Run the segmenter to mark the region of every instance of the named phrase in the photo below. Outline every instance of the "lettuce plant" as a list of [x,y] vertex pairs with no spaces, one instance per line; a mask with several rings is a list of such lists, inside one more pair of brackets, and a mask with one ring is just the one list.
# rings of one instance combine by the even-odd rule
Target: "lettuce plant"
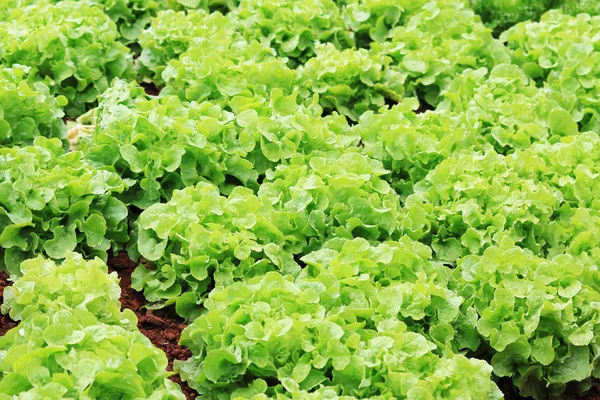
[[500,63],[510,62],[509,54],[501,42],[493,38],[490,30],[485,27],[471,9],[467,7],[463,1],[449,0],[426,3],[407,17],[406,23],[393,29],[385,42],[372,44],[371,49],[392,57],[397,70],[407,76],[406,91],[408,95],[417,94],[432,105],[437,104],[439,94],[455,76],[468,68],[492,67]]
[[276,56],[273,50],[256,41],[249,42],[237,34],[231,34],[225,31],[220,31],[209,37],[197,38],[191,47],[176,60],[170,62],[161,75],[166,83],[161,95],[177,95],[183,100],[202,102],[206,100],[228,105],[232,108],[245,107],[253,103],[264,102],[271,90],[278,88],[289,94],[297,75],[295,71],[287,67],[284,61]]
[[138,331],[130,331],[118,325],[101,324],[88,310],[65,310],[34,313],[0,339],[0,399],[27,398],[72,399],[125,398],[140,398],[160,400],[181,400],[186,399],[175,383],[171,382],[166,371],[167,359],[162,351],[154,347],[146,337]]
[[349,129],[344,119],[339,117],[320,118],[321,108],[314,104],[306,106],[297,104],[296,94],[285,96],[278,90],[274,90],[264,104],[251,104],[231,112],[220,106],[209,102],[195,103],[184,103],[177,97],[168,95],[158,99],[148,97],[139,86],[118,80],[102,97],[99,108],[91,115],[93,132],[89,137],[82,137],[80,146],[87,158],[97,167],[113,167],[123,177],[134,181],[123,197],[126,202],[143,209],[161,200],[168,200],[173,190],[191,186],[203,180],[208,180],[220,186],[225,194],[238,184],[256,189],[267,169],[278,164],[287,164],[292,157],[319,151],[342,149],[358,141],[348,133]]
[[229,18],[218,12],[210,13],[200,9],[186,12],[169,10],[161,11],[152,20],[150,26],[139,35],[139,44],[141,48],[141,55],[136,61],[136,69],[144,79],[160,85],[164,83],[162,74],[170,60],[175,60],[190,47],[196,38],[214,35],[218,31],[223,31],[233,35],[238,26],[235,18]]
[[385,168],[391,171],[391,175],[388,177],[395,189],[403,198],[413,193],[413,186],[420,181],[442,161],[456,152],[478,149],[484,150],[492,146],[486,145],[475,124],[470,123],[464,114],[442,111],[430,111],[423,113],[416,113],[420,102],[408,97],[399,104],[378,113],[368,112],[362,115],[358,124],[352,129],[361,137],[362,153],[382,161]]
[[593,0],[564,0],[560,2],[562,6],[563,11],[567,14],[575,16],[581,13],[585,13],[594,16],[600,15],[600,5],[597,1]]
[[111,81],[117,77],[133,78],[132,57],[128,48],[119,42],[119,34],[115,25],[99,6],[93,6],[86,2],[67,0],[56,4],[38,3],[22,8],[15,9],[6,20],[0,22],[0,62],[8,66],[23,65],[30,67],[29,78],[33,81],[44,81],[53,94],[64,95],[70,103],[64,109],[69,116],[81,115],[87,107],[95,103],[98,95],[108,88]]
[[600,296],[600,277],[596,263],[585,256],[575,257],[565,254],[550,258],[539,258],[529,251],[515,246],[511,240],[505,239],[500,243],[489,248],[480,256],[469,256],[459,261],[455,274],[458,293],[465,298],[464,313],[476,314],[477,320],[471,326],[488,346],[493,356],[491,360],[495,375],[512,379],[523,396],[530,396],[538,400],[561,395],[570,383],[576,383],[579,391],[587,391],[599,372],[597,351],[599,344],[599,315],[596,309]]
[[505,156],[489,151],[485,154],[464,152],[450,157],[442,162],[420,182],[414,186],[414,194],[407,197],[402,213],[403,231],[412,237],[431,243],[439,258],[453,261],[462,254],[478,254],[506,235],[521,246],[541,255],[555,255],[565,252],[580,254],[596,247],[597,239],[593,232],[598,231],[600,221],[592,193],[598,186],[597,169],[598,152],[595,148],[598,143],[598,136],[592,132],[575,136],[569,136],[554,144],[534,144],[530,148]]
[[422,181],[415,185],[414,192],[405,201],[402,222],[405,232],[414,238],[424,240],[433,246],[438,258],[453,261],[464,253],[478,254],[489,245],[493,243],[498,233],[504,232],[516,241],[525,245],[529,244],[537,250],[545,244],[535,240],[540,226],[549,225],[555,211],[561,204],[562,196],[559,190],[545,183],[519,176],[511,167],[505,157],[489,150],[486,154],[468,152],[450,157],[443,161]]
[[591,17],[586,14],[581,14],[576,17],[564,14],[556,9],[545,14],[539,22],[524,22],[513,27],[502,34],[501,39],[510,50],[513,63],[520,66],[528,76],[556,93],[556,98],[563,98],[566,104],[575,106],[565,106],[572,114],[576,121],[586,129],[597,129],[600,125],[598,114],[598,89],[594,83],[599,74],[600,54],[596,51],[600,38],[600,17]]
[[315,43],[320,42],[331,43],[340,49],[348,48],[353,46],[353,40],[346,28],[339,9],[332,0],[308,0],[299,2],[294,0],[240,0],[239,6],[231,13],[240,20],[242,34],[249,41],[257,40],[273,48],[279,56],[288,60],[288,64],[292,67],[303,64],[315,54]]
[[60,265],[40,257],[26,261],[21,265],[22,277],[18,278],[13,286],[5,290],[5,303],[2,308],[3,313],[10,310],[10,316],[22,322],[0,339],[0,399],[27,398],[66,399],[139,398],[158,400],[185,400],[178,386],[169,380],[166,370],[168,361],[164,353],[155,347],[136,327],[136,317],[131,310],[120,311],[120,290],[116,274],[108,275],[106,266],[99,258],[86,263],[80,254],[70,253]]
[[400,73],[390,68],[391,58],[378,54],[372,54],[363,49],[346,49],[342,51],[338,50],[331,44],[316,47],[316,56],[300,68],[300,84],[304,86],[309,94],[314,93],[319,94],[320,102],[326,112],[336,111],[356,121],[365,112],[369,110],[376,111],[385,105],[386,99],[395,102],[399,101],[403,94],[405,77]]
[[0,148],[0,267],[7,268],[12,275],[19,275],[19,270],[15,269],[22,260],[41,253],[55,259],[63,259],[67,253],[76,249],[80,252],[105,258],[109,250],[119,250],[128,239],[126,218],[128,213],[125,205],[113,196],[126,188],[124,181],[116,174],[107,170],[93,168],[86,163],[81,152],[64,153],[60,140],[38,137],[31,147]]
[[579,129],[577,123],[570,114],[571,107],[562,108],[567,102],[556,93],[536,86],[534,82],[526,76],[519,67],[507,64],[501,64],[488,71],[484,69],[466,71],[453,80],[442,94],[442,100],[438,107],[441,112],[448,110],[454,113],[464,115],[469,124],[477,127],[480,135],[493,144],[496,151],[506,154],[516,149],[526,149],[533,143],[554,143],[564,136],[576,135]]
[[40,136],[63,139],[66,137],[66,128],[61,119],[64,115],[61,107],[67,104],[67,100],[62,96],[54,97],[47,86],[40,82],[31,83],[27,81],[27,68],[20,67],[16,68],[10,68],[0,67],[0,146],[12,146],[31,145],[36,137]]
[[99,322],[111,325],[120,325],[126,328],[135,328],[137,321],[135,315],[131,310],[126,309],[121,313],[121,305],[119,300],[121,292],[116,273],[108,274],[107,266],[103,261],[97,258],[87,262],[79,255],[75,253],[68,253],[64,261],[60,264],[40,256],[25,261],[18,267],[22,276],[18,277],[12,286],[5,288],[3,295],[2,313],[8,313],[13,320],[20,321],[35,313],[65,310],[81,310],[88,311],[96,317]]
[[[191,349],[194,355],[189,361],[177,363],[175,367],[186,381],[202,395],[210,397],[228,396],[239,399],[296,398],[339,398],[394,398],[405,399],[432,396],[439,398],[459,398],[468,394],[483,399],[498,399],[502,396],[490,377],[491,368],[483,361],[449,353],[443,357],[437,356],[438,346],[421,334],[409,330],[405,322],[422,319],[427,312],[423,307],[427,302],[427,292],[444,304],[443,293],[452,294],[433,284],[436,268],[420,259],[428,253],[427,247],[407,240],[371,247],[364,239],[338,243],[304,258],[309,265],[297,279],[274,272],[214,290],[206,301],[207,311],[182,333],[182,343]],[[445,310],[456,315],[460,299]]]
[[[197,10],[210,11],[220,11],[225,12],[237,5],[237,0],[86,0],[100,5],[108,16],[118,25],[119,32],[125,41],[129,43],[137,43],[143,30],[153,23],[162,10],[187,11],[193,12]],[[64,0],[54,0],[55,2]]]
[[390,33],[395,27],[404,23],[406,18],[425,4],[427,0],[340,0],[335,2],[341,7],[344,20],[347,27],[351,31],[354,36],[357,47],[362,48],[368,48],[372,42],[383,42],[388,38]]
[[388,184],[378,176],[386,173],[379,163],[357,153],[333,154],[325,156],[313,156],[306,165],[303,161],[287,166],[280,166],[266,175],[257,195],[245,188],[236,187],[228,197],[220,196],[216,186],[203,183],[174,193],[170,202],[153,205],[141,214],[138,221],[137,246],[139,252],[147,261],[133,275],[133,287],[144,292],[147,298],[158,306],[176,302],[178,311],[183,317],[191,318],[195,316],[204,295],[214,283],[218,286],[228,285],[236,281],[275,270],[294,275],[301,269],[294,257],[320,247],[320,243],[331,237],[363,237],[374,240],[396,236],[399,201]]
[[480,15],[484,23],[498,34],[516,24],[523,21],[532,20],[538,20],[543,13],[554,6],[555,0],[502,0],[491,2],[484,0],[470,0],[469,3],[475,12]]

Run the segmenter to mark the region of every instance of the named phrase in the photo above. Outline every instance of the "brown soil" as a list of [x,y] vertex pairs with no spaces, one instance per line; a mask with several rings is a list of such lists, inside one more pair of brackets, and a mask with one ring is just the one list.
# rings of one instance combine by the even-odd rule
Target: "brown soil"
[[[15,327],[18,324],[14,321],[7,315],[0,314],[0,336],[4,335],[11,329]],[[3,302],[3,295],[4,289],[13,283],[9,281],[9,277],[6,272],[2,271],[0,274],[0,304],[4,303]]]
[[[138,327],[143,334],[150,339],[153,344],[165,352],[169,361],[168,371],[172,371],[173,360],[185,360],[191,356],[191,352],[178,344],[181,332],[186,326],[181,318],[177,316],[173,308],[155,311],[144,308],[146,303],[143,294],[131,288],[131,274],[138,265],[127,257],[127,253],[123,252],[115,257],[109,257],[108,263],[109,271],[116,271],[120,278],[121,293],[121,301],[123,308],[130,308],[138,316]],[[180,385],[187,399],[194,399],[199,395],[186,384],[182,382],[178,375],[173,375],[170,379]]]
[[151,96],[158,96],[160,93],[161,89],[156,86],[155,84],[146,82],[139,82],[140,86],[145,89],[146,94],[150,95]]

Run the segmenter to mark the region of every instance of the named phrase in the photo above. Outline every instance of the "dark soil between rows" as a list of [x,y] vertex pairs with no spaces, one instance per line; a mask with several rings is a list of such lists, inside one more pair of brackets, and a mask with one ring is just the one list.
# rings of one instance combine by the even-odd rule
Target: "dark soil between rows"
[[[0,314],[0,336],[4,336],[9,330],[17,326],[17,323],[12,320],[8,315]],[[8,274],[3,270],[0,274],[0,304],[4,303],[3,302],[3,295],[4,289],[12,284],[9,280]]]
[[[138,327],[143,334],[150,339],[153,344],[165,352],[169,361],[168,370],[172,372],[173,360],[185,360],[191,356],[191,351],[178,345],[181,332],[186,326],[181,318],[176,315],[175,311],[171,308],[155,311],[144,308],[146,301],[142,293],[134,290],[131,286],[131,275],[137,265],[127,257],[127,253],[123,252],[115,257],[109,257],[108,264],[109,272],[115,271],[119,276],[122,293],[121,298],[122,307],[131,309],[138,316]],[[195,399],[199,395],[180,379],[179,375],[172,375],[170,379],[179,384],[187,399]]]

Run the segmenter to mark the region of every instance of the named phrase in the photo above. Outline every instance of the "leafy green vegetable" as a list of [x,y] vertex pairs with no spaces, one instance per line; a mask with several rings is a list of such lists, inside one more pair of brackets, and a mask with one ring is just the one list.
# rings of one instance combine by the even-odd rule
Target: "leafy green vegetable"
[[470,0],[470,5],[476,13],[480,15],[484,23],[497,33],[501,32],[520,22],[530,20],[538,20],[542,14],[554,5],[555,0],[501,0],[492,2],[484,0]]
[[485,27],[471,9],[465,6],[464,1],[450,0],[443,0],[435,2],[430,2],[419,8],[407,18],[406,23],[393,29],[385,42],[372,44],[371,49],[392,57],[398,71],[407,76],[406,93],[410,95],[418,95],[430,104],[437,104],[439,94],[456,75],[468,68],[492,67],[498,64],[510,62],[509,54],[501,42],[493,38],[490,31]]
[[149,261],[134,273],[133,287],[144,292],[149,301],[162,305],[161,301],[177,302],[178,312],[185,318],[194,317],[204,295],[213,282],[220,286],[275,270],[294,275],[301,270],[294,257],[320,247],[320,243],[331,237],[363,237],[373,240],[390,238],[397,234],[399,200],[388,184],[378,176],[386,173],[379,163],[357,153],[314,155],[306,165],[302,157],[289,166],[280,166],[266,175],[257,195],[245,188],[236,187],[228,197],[220,196],[216,186],[202,183],[193,188],[175,191],[171,200],[165,204],[156,204],[143,212],[138,221],[137,247],[140,254]]
[[200,102],[206,100],[227,104],[233,108],[242,109],[254,103],[263,103],[273,89],[279,88],[289,95],[296,77],[296,72],[288,67],[282,59],[276,57],[274,51],[257,41],[248,42],[238,34],[232,34],[226,31],[219,31],[209,37],[196,38],[191,47],[176,60],[171,61],[161,75],[167,85],[160,94],[165,95],[177,95],[183,100],[196,101]]
[[520,23],[502,34],[501,38],[510,50],[513,62],[521,67],[527,75],[549,90],[556,92],[555,98],[563,98],[565,103],[564,107],[571,112],[576,121],[582,125],[585,130],[597,130],[600,125],[598,114],[599,110],[597,99],[599,95],[595,83],[600,73],[600,54],[596,50],[600,40],[600,17],[591,17],[583,13],[576,17],[565,15],[561,11],[554,10],[545,14],[539,22]]
[[354,43],[349,33],[345,28],[341,13],[332,0],[307,0],[303,1],[287,0],[240,0],[240,5],[231,13],[240,20],[242,34],[250,42],[256,40],[269,46],[275,50],[279,56],[289,59],[288,64],[292,67],[303,64],[314,55],[316,42],[332,43],[336,48],[341,49],[352,47]]
[[114,167],[121,176],[135,180],[123,197],[126,202],[144,209],[160,200],[169,199],[173,190],[195,185],[198,181],[208,180],[220,186],[224,193],[229,193],[234,186],[241,185],[256,188],[268,168],[278,164],[287,164],[291,158],[319,151],[345,148],[358,140],[348,134],[349,129],[345,119],[338,117],[320,118],[321,108],[314,104],[306,106],[296,104],[296,94],[285,96],[275,89],[263,103],[245,105],[231,112],[220,106],[209,102],[184,104],[177,97],[168,95],[158,99],[148,97],[138,85],[118,81],[102,96],[99,107],[95,112],[95,129],[91,136],[81,139],[81,148],[96,167]]
[[10,317],[16,321],[22,320],[35,313],[40,312],[67,310],[86,310],[93,314],[100,322],[113,325],[117,324],[125,327],[134,328],[137,322],[135,316],[131,310],[125,309],[122,314],[119,300],[121,292],[116,274],[108,274],[106,264],[99,259],[86,262],[80,255],[71,252],[61,264],[57,264],[53,261],[40,256],[24,261],[20,266],[21,275],[13,285],[4,289],[2,310],[5,314],[10,311]]
[[599,343],[597,303],[600,299],[600,277],[596,263],[584,255],[579,257],[561,255],[548,259],[539,258],[528,251],[515,246],[512,241],[505,239],[500,243],[487,249],[481,256],[470,256],[459,261],[456,273],[458,293],[466,299],[463,307],[466,314],[475,312],[478,318],[471,329],[475,329],[493,351],[492,363],[495,375],[510,377],[519,388],[522,395],[541,399],[562,394],[569,382],[579,382],[582,389],[586,390],[591,386],[592,376],[598,376],[598,365],[595,353]]
[[184,12],[177,12],[169,10],[159,12],[156,17],[152,19],[150,26],[139,35],[139,43],[142,49],[140,56],[136,61],[136,68],[145,80],[150,80],[160,85],[164,83],[162,75],[169,61],[177,59],[179,55],[185,52],[197,38],[209,37],[219,31],[233,34],[238,27],[235,19],[226,17],[217,12],[209,13],[201,9]]
[[127,185],[118,175],[107,170],[91,168],[84,160],[81,152],[64,153],[60,140],[38,137],[30,147],[0,148],[0,266],[8,269],[12,276],[20,274],[16,266],[23,260],[43,252],[51,258],[60,259],[75,249],[87,255],[96,255],[105,259],[109,250],[119,250],[128,239],[126,218],[128,213],[126,206],[113,195],[123,191]]
[[22,322],[0,339],[0,399],[26,398],[71,399],[140,398],[158,400],[185,400],[178,386],[168,379],[166,356],[162,351],[152,346],[151,342],[137,330],[137,319],[131,310],[121,311],[119,282],[116,274],[108,275],[106,265],[99,259],[85,262],[80,254],[70,253],[61,264],[39,257],[22,262],[20,269],[23,275],[16,279],[15,284],[4,291],[3,313],[9,311],[12,318]]
[[573,15],[577,15],[581,13],[586,13],[590,15],[595,16],[600,15],[600,3],[594,0],[561,0],[563,11],[568,14]]
[[337,0],[338,5],[343,5],[342,11],[342,15],[347,26],[353,33],[356,43],[359,48],[368,48],[372,42],[383,42],[389,37],[390,31],[397,26],[403,24],[407,16],[427,3],[427,0],[351,0],[347,1],[341,0]]
[[68,115],[75,116],[84,112],[86,107],[94,103],[98,95],[106,89],[114,78],[119,77],[133,78],[132,57],[128,48],[118,41],[119,34],[115,25],[100,7],[91,5],[84,1],[65,0],[54,5],[42,2],[13,10],[9,18],[0,22],[0,63],[10,66],[23,65],[30,67],[29,78],[33,81],[44,81],[53,94],[64,95],[70,103],[64,108]]
[[502,395],[489,378],[491,369],[485,362],[450,353],[441,358],[436,353],[438,347],[424,336],[407,329],[406,321],[426,319],[428,298],[447,310],[438,314],[440,319],[456,316],[461,299],[433,283],[438,267],[424,262],[430,249],[405,239],[398,243],[385,243],[373,248],[365,240],[335,241],[331,246],[303,258],[309,266],[297,280],[274,272],[212,291],[205,304],[208,311],[197,319],[182,333],[182,343],[190,348],[194,355],[189,361],[176,363],[176,367],[184,379],[202,395],[212,398],[230,396],[237,399],[252,398],[311,398],[345,396],[354,398],[454,398],[469,395],[484,399],[499,399]]
[[61,108],[68,101],[62,96],[56,97],[52,96],[47,86],[40,82],[32,83],[27,82],[27,68],[22,67],[16,68],[8,68],[0,67],[0,146],[9,146],[30,145],[37,136],[62,139],[66,137],[66,129],[61,119],[64,114]]
[[0,399],[25,398],[68,399],[136,398],[163,400],[177,400],[185,398],[178,387],[167,378],[167,359],[163,352],[153,347],[148,339],[138,331],[131,331],[117,325],[101,324],[89,310],[65,310],[33,313],[22,322],[18,328],[13,329],[0,339]]
[[505,157],[490,150],[486,154],[466,152],[450,157],[442,162],[422,181],[415,185],[414,193],[407,198],[402,213],[403,231],[415,239],[421,239],[432,245],[439,257],[452,261],[462,254],[480,254],[488,246],[508,236],[522,247],[528,248],[536,254],[556,255],[565,252],[576,254],[593,249],[597,243],[597,236],[593,233],[598,231],[600,221],[592,193],[598,185],[598,136],[592,132],[573,137],[569,136],[554,144],[536,144]]
[[368,110],[376,111],[386,104],[386,98],[396,102],[401,99],[404,89],[404,83],[405,77],[400,73],[390,69],[391,58],[378,54],[371,54],[365,49],[355,49],[337,50],[331,43],[323,46],[316,47],[316,56],[308,61],[300,70],[300,84],[306,87],[309,93],[318,93],[321,104],[326,112],[335,110],[353,120],[357,120],[361,115]]
[[465,114],[468,123],[476,126],[479,132],[488,142],[492,143],[498,152],[507,153],[515,149],[526,149],[533,143],[554,143],[562,137],[578,134],[578,125],[569,112],[570,108],[564,109],[560,106],[566,104],[565,99],[560,98],[557,94],[537,87],[516,65],[502,64],[495,67],[489,72],[485,69],[466,71],[455,79],[442,94],[443,99],[438,108],[440,111],[448,109],[456,113]]

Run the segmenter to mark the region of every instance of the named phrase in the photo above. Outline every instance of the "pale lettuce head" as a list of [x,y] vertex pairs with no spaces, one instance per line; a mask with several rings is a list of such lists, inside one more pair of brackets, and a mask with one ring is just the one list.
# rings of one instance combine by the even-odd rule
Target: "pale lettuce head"
[[562,394],[569,383],[579,383],[579,390],[587,390],[599,372],[598,358],[600,315],[597,310],[600,299],[600,275],[596,264],[585,254],[581,256],[561,255],[546,259],[535,256],[528,250],[516,247],[511,240],[505,239],[500,244],[490,247],[480,256],[469,256],[459,261],[455,273],[456,291],[466,299],[462,307],[465,315],[476,315],[466,326],[458,329],[474,329],[488,346],[495,375],[512,379],[522,395],[541,399]]
[[496,64],[510,62],[510,56],[501,42],[493,38],[490,30],[486,28],[472,10],[466,6],[464,1],[445,0],[427,3],[407,16],[406,23],[393,29],[385,42],[372,44],[371,49],[392,57],[396,65],[395,69],[406,76],[406,94],[417,95],[433,106],[437,104],[439,94],[455,76],[468,68],[492,67]]
[[118,40],[120,36],[114,23],[104,12],[102,8],[84,1],[66,0],[53,5],[43,1],[29,6],[16,8],[6,20],[0,20],[0,63],[8,66],[23,65],[31,68],[28,77],[32,82],[43,81],[50,89],[51,93],[65,96],[69,103],[65,108],[67,115],[74,116],[82,114],[87,108],[95,103],[98,95],[108,88],[114,78],[134,78],[132,56],[129,49]]
[[278,56],[288,60],[288,64],[292,67],[303,64],[315,54],[315,45],[320,42],[331,43],[338,49],[351,48],[354,43],[349,31],[345,27],[340,10],[332,0],[308,0],[304,1],[288,0],[240,0],[240,4],[232,13],[240,22],[242,35],[249,41],[260,41],[276,51]]
[[99,322],[93,314],[85,310],[60,309],[34,313],[25,318],[18,327],[13,329],[0,339],[0,399],[63,399],[138,398],[161,400],[181,400],[185,398],[177,385],[170,381],[166,369],[168,361],[164,353],[153,346],[147,338],[137,330],[132,331],[117,325],[107,325]]
[[86,262],[78,253],[70,253],[65,260],[58,264],[50,259],[46,259],[41,256],[24,261],[19,268],[22,274],[12,285],[4,289],[2,311],[9,314],[13,320],[20,321],[35,313],[64,310],[85,310],[95,315],[98,320],[103,323],[131,328],[135,327],[137,320],[132,311],[127,309],[122,314],[119,300],[121,293],[116,273],[108,275],[107,266],[103,261],[97,258]]
[[25,67],[5,68],[0,66],[0,145],[5,147],[31,145],[36,137],[40,136],[63,139],[66,137],[66,128],[61,119],[64,115],[61,107],[67,104],[67,100],[62,96],[55,97],[51,94],[49,88],[41,82],[32,83],[27,81],[28,72],[29,68]]
[[162,86],[164,82],[162,75],[169,61],[178,59],[179,55],[186,51],[198,37],[204,37],[214,35],[216,31],[223,31],[233,34],[238,27],[237,20],[224,15],[218,12],[210,13],[200,9],[186,12],[169,10],[161,11],[151,20],[151,24],[139,36],[138,42],[141,48],[141,55],[136,61],[136,69],[143,79]]
[[236,186],[244,186],[256,189],[268,169],[279,164],[289,164],[293,158],[302,157],[316,151],[342,150],[357,143],[358,139],[350,134],[347,122],[341,116],[321,117],[321,108],[317,104],[299,105],[295,93],[286,96],[279,90],[273,90],[263,102],[244,106],[228,111],[228,107],[208,102],[183,102],[175,96],[165,96],[159,99],[146,96],[142,88],[133,83],[115,81],[114,85],[102,96],[99,107],[92,116],[93,133],[81,141],[81,148],[94,166],[114,168],[121,176],[134,182],[123,196],[124,201],[143,209],[161,200],[169,200],[173,190],[185,188],[207,180],[219,186],[223,193],[229,193]]
[[386,104],[386,100],[396,102],[402,98],[405,78],[402,74],[390,68],[391,58],[377,53],[371,53],[364,49],[347,49],[340,51],[331,44],[316,47],[316,56],[299,69],[299,84],[307,91],[306,96],[315,93],[319,95],[320,103],[326,112],[336,111],[355,121],[367,110],[377,111]]
[[76,250],[88,256],[93,255],[106,259],[108,250],[119,250],[128,239],[127,224],[128,211],[125,205],[114,197],[125,189],[126,185],[118,175],[105,169],[96,169],[86,163],[81,152],[64,153],[61,140],[38,137],[33,146],[8,148],[0,148],[0,267],[8,269],[11,275],[19,275],[18,264],[23,260],[42,253],[54,259],[63,259],[67,253]]
[[[207,311],[183,332],[182,343],[190,348],[194,355],[189,361],[177,363],[175,367],[186,381],[202,395],[211,397],[228,396],[241,399],[290,398],[341,398],[386,398],[410,399],[425,396],[454,399],[463,396],[485,399],[498,399],[502,396],[490,377],[491,368],[484,362],[448,352],[443,357],[437,356],[438,346],[419,333],[412,332],[404,321],[428,320],[419,298],[427,293],[436,299],[445,292],[453,299],[452,294],[436,284],[436,268],[421,259],[429,253],[426,247],[406,240],[396,243],[391,242],[372,247],[364,240],[338,242],[304,258],[309,265],[297,279],[274,272],[213,291],[205,303]],[[456,316],[460,299],[449,307]],[[220,337],[229,337],[226,343]]]
[[576,121],[586,129],[597,130],[600,125],[598,116],[599,108],[597,99],[599,94],[596,82],[600,73],[600,53],[596,50],[600,40],[600,16],[590,17],[587,13],[576,16],[566,15],[556,9],[543,15],[539,22],[524,22],[516,25],[502,34],[500,39],[505,43],[511,54],[512,62],[522,68],[526,74],[549,90],[556,92],[556,97],[564,100],[566,109],[570,111]]
[[373,240],[383,240],[397,235],[399,208],[399,200],[387,182],[378,177],[386,173],[381,164],[357,153],[332,153],[312,157],[308,163],[299,157],[298,163],[279,167],[267,173],[257,195],[247,188],[236,187],[227,197],[221,196],[216,186],[204,183],[175,192],[170,202],[153,205],[142,213],[138,221],[137,250],[148,262],[134,273],[133,287],[144,291],[147,298],[158,306],[176,302],[179,314],[187,318],[195,316],[204,295],[213,282],[219,287],[273,270],[295,275],[301,270],[294,256],[300,256],[320,246],[323,241],[333,237],[351,238],[362,237]]

